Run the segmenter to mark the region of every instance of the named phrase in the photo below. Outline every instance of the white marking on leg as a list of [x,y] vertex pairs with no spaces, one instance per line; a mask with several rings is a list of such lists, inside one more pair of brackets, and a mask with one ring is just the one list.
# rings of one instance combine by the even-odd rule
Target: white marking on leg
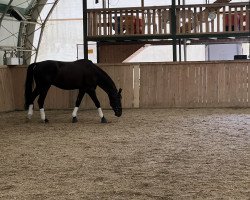
[[98,113],[101,119],[102,117],[103,119],[103,115],[104,116],[101,108],[98,108]]
[[77,115],[77,114],[79,107],[75,107],[72,114],[72,117],[76,117]]
[[33,114],[33,104],[31,104],[29,105],[28,114],[28,119],[32,119],[31,118]]
[[42,120],[44,121],[45,119],[45,115],[44,108],[40,109],[40,115]]

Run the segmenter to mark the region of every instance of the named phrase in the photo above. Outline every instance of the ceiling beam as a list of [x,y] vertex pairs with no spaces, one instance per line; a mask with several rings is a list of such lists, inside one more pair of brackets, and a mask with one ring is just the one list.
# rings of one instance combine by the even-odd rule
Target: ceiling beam
[[[37,24],[32,24],[30,23],[25,26],[25,25],[22,26],[23,32],[22,30],[22,35],[20,38],[19,45],[17,46],[21,46],[25,49],[30,49],[30,50],[34,49],[36,50],[35,55],[35,59],[37,59],[37,56],[39,48],[42,38],[44,29],[47,22],[52,12],[59,1],[60,0],[54,0],[54,2],[52,3],[50,1],[46,0],[38,0],[32,9],[30,15],[31,19],[28,21],[35,21],[40,23],[40,27],[37,27]],[[45,19],[41,19],[41,15],[40,15],[44,7],[44,6],[49,5],[47,4],[53,4],[51,8],[47,15]],[[31,59],[32,55],[31,52],[24,52],[23,55],[24,60],[26,64],[28,64],[33,61]],[[37,31],[40,30],[40,33],[37,46],[35,48],[33,44],[34,36],[35,32]]]
[[12,0],[10,0],[8,4],[5,9],[5,10],[2,15],[0,19],[0,27],[1,29],[2,22],[4,17],[8,11],[10,7],[12,2],[14,1]]

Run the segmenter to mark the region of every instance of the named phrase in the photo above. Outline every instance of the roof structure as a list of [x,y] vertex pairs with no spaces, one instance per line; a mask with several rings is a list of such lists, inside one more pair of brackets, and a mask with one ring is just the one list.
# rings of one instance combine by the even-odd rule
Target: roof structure
[[[21,63],[29,63],[32,56],[36,57],[45,25],[49,17],[59,0],[0,0],[0,56],[3,56],[4,65],[8,56],[15,56],[18,58],[22,58]],[[37,44],[33,44],[34,33],[38,33],[40,38]],[[41,13],[44,7],[49,7],[46,9],[48,13]]]

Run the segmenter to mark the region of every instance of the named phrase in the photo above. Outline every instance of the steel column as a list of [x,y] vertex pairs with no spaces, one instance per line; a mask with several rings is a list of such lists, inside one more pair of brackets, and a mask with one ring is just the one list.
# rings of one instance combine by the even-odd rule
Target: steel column
[[84,52],[84,59],[88,59],[88,47],[87,32],[87,0],[83,0],[83,36]]
[[176,30],[176,5],[175,0],[172,0],[171,13],[171,30],[172,38],[173,54],[173,60],[174,62],[177,61],[177,52],[176,54],[177,49],[177,45]]

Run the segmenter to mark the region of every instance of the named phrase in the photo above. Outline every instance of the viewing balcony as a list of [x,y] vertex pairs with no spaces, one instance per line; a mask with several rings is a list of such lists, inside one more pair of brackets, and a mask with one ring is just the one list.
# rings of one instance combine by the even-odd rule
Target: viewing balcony
[[217,3],[215,4],[202,4],[179,6],[170,6],[140,7],[122,8],[100,9],[88,9],[88,33],[87,37],[89,41],[129,40],[165,39],[182,38],[188,38],[217,37],[221,38],[226,37],[238,37],[249,38],[249,26],[250,22],[249,11],[250,10],[249,3]]

